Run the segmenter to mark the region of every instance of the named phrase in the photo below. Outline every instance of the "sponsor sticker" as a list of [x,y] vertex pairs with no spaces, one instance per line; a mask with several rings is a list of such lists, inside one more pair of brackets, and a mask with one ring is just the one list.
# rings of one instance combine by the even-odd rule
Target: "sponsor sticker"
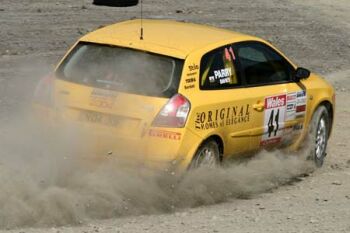
[[106,108],[110,109],[113,108],[115,102],[116,96],[116,94],[110,91],[97,89],[95,89],[91,92],[90,99],[90,103],[89,101],[90,106],[101,108]]
[[195,76],[199,73],[195,72],[189,72],[191,73],[187,73],[187,77]]
[[195,71],[199,69],[199,65],[195,64],[190,65],[188,67],[190,72],[191,72]]
[[184,88],[185,90],[190,89],[191,89],[195,88],[195,84],[191,84],[189,85],[185,85]]
[[301,112],[305,112],[306,108],[306,105],[300,105],[302,106],[298,106],[297,105],[296,110],[297,113]]
[[196,113],[195,128],[198,130],[202,130],[215,129],[221,127],[229,126],[246,123],[250,121],[250,105],[248,104],[246,105],[240,105],[211,110],[207,111],[199,112]]
[[287,106],[287,112],[292,112],[296,110],[296,104],[294,103],[288,103]]
[[164,130],[150,129],[149,132],[149,136],[154,137],[162,138],[163,139],[176,140],[180,140],[181,138],[181,133],[180,133],[169,131]]
[[288,93],[287,97],[287,101],[288,103],[292,102],[296,102],[295,101],[297,98],[297,93],[293,92],[295,93]]
[[297,92],[297,98],[307,97],[306,96],[306,91],[302,90],[304,91],[301,91]]
[[297,99],[297,104],[300,105],[305,105],[306,103],[306,97],[301,97]]
[[286,112],[285,121],[287,121],[295,119],[296,115],[296,109],[297,93],[295,92],[291,93],[288,93],[287,96],[287,105]]
[[306,91],[300,91],[268,97],[265,100],[264,125],[264,133],[261,140],[261,145],[263,146],[283,142],[284,143],[293,141],[303,128],[303,124],[299,124],[292,126],[284,128],[285,122],[287,121],[291,121],[304,116],[306,112],[307,108],[306,104],[307,102],[307,96]]
[[192,77],[194,78],[188,78],[184,81],[187,83],[192,83],[196,82],[196,78]]
[[260,145],[264,146],[272,144],[279,143],[283,134],[283,130],[285,118],[285,115],[287,107],[287,94],[282,94],[280,95],[267,97],[265,100],[264,124],[264,133],[261,140]]
[[307,96],[305,91],[301,91],[297,93],[297,101],[296,112],[296,116],[297,118],[302,117],[305,115],[307,108],[306,103],[307,105]]

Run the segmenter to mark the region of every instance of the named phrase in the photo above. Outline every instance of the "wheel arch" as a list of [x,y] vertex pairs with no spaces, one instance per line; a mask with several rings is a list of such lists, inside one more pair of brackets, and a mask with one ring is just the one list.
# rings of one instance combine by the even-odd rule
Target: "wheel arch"
[[214,135],[211,135],[202,140],[200,144],[198,144],[197,148],[196,148],[194,153],[191,156],[191,158],[192,159],[188,160],[187,169],[191,169],[192,167],[193,161],[196,159],[196,155],[200,148],[208,142],[213,140],[214,141],[218,144],[219,148],[219,157],[220,163],[223,159],[224,147],[224,143],[221,137],[222,136],[220,136],[216,134],[212,134]]
[[331,102],[327,100],[324,100],[322,101],[318,104],[317,105],[314,110],[313,112],[314,112],[319,108],[317,107],[322,106],[326,107],[329,117],[330,121],[329,121],[330,123],[328,137],[330,137],[332,131],[334,118],[334,108]]
[[223,159],[224,149],[224,143],[222,138],[220,138],[222,137],[216,134],[212,134],[214,135],[211,135],[206,138],[201,142],[197,148],[196,152],[203,144],[204,144],[209,141],[212,140],[213,140],[218,144],[220,153],[220,157],[221,161]]

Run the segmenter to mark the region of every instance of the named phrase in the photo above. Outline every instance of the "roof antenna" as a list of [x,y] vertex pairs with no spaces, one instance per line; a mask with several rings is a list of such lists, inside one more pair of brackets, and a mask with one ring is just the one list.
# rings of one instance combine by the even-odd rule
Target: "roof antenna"
[[140,3],[141,7],[141,21],[140,36],[140,40],[141,40],[145,39],[143,37],[143,0],[141,0],[141,5]]

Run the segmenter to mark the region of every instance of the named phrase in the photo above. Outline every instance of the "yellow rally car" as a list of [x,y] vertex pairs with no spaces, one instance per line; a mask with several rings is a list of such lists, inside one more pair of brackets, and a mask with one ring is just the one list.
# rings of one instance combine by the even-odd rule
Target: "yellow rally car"
[[298,68],[276,48],[264,40],[251,36],[212,27],[186,23],[162,20],[143,20],[144,36],[140,38],[140,20],[131,20],[102,28],[86,35],[77,42],[62,60],[51,77],[47,78],[40,83],[36,92],[37,108],[45,109],[45,105],[51,109],[49,114],[57,125],[73,124],[88,130],[94,139],[85,145],[93,155],[101,158],[105,155],[126,157],[141,161],[156,167],[165,168],[172,166],[183,169],[216,164],[232,156],[249,155],[262,149],[283,148],[290,150],[297,150],[308,133],[311,133],[312,157],[318,166],[322,165],[326,152],[327,141],[331,131],[334,114],[335,94],[333,89],[325,80],[303,68]]

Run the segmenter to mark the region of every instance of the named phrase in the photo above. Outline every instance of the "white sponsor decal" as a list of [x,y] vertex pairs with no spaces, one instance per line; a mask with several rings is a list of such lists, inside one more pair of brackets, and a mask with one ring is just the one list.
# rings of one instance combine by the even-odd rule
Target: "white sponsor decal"
[[297,98],[306,97],[306,91],[300,91],[298,92],[297,93]]
[[296,108],[297,94],[298,93],[294,92],[292,93],[288,93],[287,96],[287,101],[286,116],[285,121],[287,121],[295,119]]
[[264,133],[261,140],[261,145],[263,146],[280,142],[282,137],[285,118],[286,108],[286,102],[287,98],[286,94],[282,94],[275,96],[267,97],[265,100],[264,124]]
[[287,96],[287,103],[294,101],[297,99],[297,93],[295,92],[293,93],[288,93]]
[[305,105],[307,100],[306,97],[301,97],[297,99],[297,104],[298,106],[303,105]]
[[294,120],[305,115],[306,111],[307,95],[305,91],[297,91],[299,92],[294,92],[272,96],[265,98],[264,125],[264,133],[261,140],[261,145],[263,146],[278,143],[284,143],[289,140],[291,141],[297,136],[298,136],[303,128],[303,125],[299,123],[298,125],[291,126],[287,128],[284,128],[285,122]]

